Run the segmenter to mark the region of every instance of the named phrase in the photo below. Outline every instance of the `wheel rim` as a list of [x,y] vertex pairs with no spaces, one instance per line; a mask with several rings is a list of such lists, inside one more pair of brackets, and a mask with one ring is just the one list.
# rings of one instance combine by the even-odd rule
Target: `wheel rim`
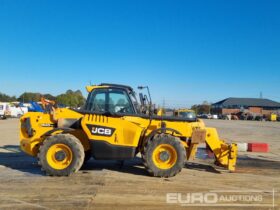
[[67,145],[63,144],[53,144],[48,150],[46,155],[48,164],[53,168],[59,170],[65,169],[66,168],[71,164],[72,160],[72,152],[70,148]]
[[161,169],[169,169],[174,166],[177,160],[177,153],[175,149],[172,145],[168,144],[162,144],[158,146],[157,146],[154,151],[153,154],[153,161],[156,166]]

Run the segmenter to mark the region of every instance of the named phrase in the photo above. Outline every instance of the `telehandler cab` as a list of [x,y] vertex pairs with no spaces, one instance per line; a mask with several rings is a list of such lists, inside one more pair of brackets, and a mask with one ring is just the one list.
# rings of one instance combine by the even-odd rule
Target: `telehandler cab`
[[[205,143],[213,151],[217,165],[225,167],[231,171],[235,169],[237,154],[237,144],[228,144],[219,139],[216,129],[205,127],[203,121],[195,118],[158,116],[153,114],[151,103],[151,99],[140,93],[140,105],[137,101],[135,93],[131,87],[122,85],[104,83],[99,85],[87,86],[87,90],[89,93],[85,106],[80,109],[60,108],[54,108],[50,111],[44,113],[40,112],[29,112],[22,116],[20,120],[20,145],[22,150],[27,154],[38,157],[38,161],[42,168],[48,175],[57,176],[67,176],[79,170],[85,161],[92,157],[98,160],[122,160],[131,159],[141,152],[144,166],[152,176],[161,177],[170,177],[175,175],[181,171],[186,161],[194,158],[199,143]],[[140,87],[141,90],[148,87]]]

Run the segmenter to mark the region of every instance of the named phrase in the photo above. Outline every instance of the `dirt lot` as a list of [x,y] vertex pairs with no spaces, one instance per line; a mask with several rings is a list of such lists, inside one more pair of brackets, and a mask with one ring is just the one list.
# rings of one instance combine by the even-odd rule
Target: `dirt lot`
[[[256,201],[246,200],[237,206],[230,205],[220,207],[230,209],[244,209],[246,204],[255,205],[247,208],[254,209],[280,209],[280,198],[279,194],[280,186],[280,123],[276,122],[229,121],[213,120],[205,120],[207,126],[216,127],[222,138],[228,141],[247,142],[253,141],[266,142],[270,144],[271,153],[239,153],[238,170],[233,174],[214,166],[211,159],[198,159],[193,163],[188,163],[179,175],[170,179],[149,177],[141,164],[140,158],[126,162],[122,169],[116,161],[100,162],[92,160],[79,172],[69,177],[48,177],[43,174],[37,164],[35,159],[20,152],[18,148],[18,119],[9,119],[0,121],[0,209],[158,209],[171,209],[175,208],[188,209],[192,208],[199,209],[217,209],[218,207],[208,203],[205,196],[214,191],[220,196],[251,194],[261,196],[261,200]],[[194,196],[190,193],[204,193],[204,204],[212,207],[196,206],[191,206],[186,202],[187,196]],[[173,193],[180,198],[178,202],[185,202],[185,207],[178,203],[166,203],[167,193]],[[224,204],[235,203],[224,200]],[[273,189],[275,207],[273,207]]]

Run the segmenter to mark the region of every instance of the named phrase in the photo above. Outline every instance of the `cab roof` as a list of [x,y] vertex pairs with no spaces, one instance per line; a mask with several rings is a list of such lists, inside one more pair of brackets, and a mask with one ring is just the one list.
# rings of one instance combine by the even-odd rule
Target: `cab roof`
[[118,84],[106,83],[102,83],[98,85],[94,85],[88,86],[86,88],[88,92],[90,92],[94,89],[107,87],[108,88],[112,87],[125,89],[129,91],[129,92],[133,91],[133,88],[129,86]]
[[126,85],[118,84],[106,83],[102,83],[98,86],[102,86],[115,87],[127,89],[130,91],[134,90],[133,89],[132,87]]

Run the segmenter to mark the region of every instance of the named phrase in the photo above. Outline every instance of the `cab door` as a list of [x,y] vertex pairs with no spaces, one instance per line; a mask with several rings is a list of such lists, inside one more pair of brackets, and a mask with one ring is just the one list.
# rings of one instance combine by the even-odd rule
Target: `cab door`
[[97,159],[129,159],[134,157],[138,144],[142,130],[138,125],[128,121],[123,116],[125,115],[134,114],[135,112],[134,108],[128,94],[124,89],[112,88],[110,89],[97,89],[92,92],[89,97],[86,106],[87,113],[83,118],[81,124],[89,139],[93,156]]

